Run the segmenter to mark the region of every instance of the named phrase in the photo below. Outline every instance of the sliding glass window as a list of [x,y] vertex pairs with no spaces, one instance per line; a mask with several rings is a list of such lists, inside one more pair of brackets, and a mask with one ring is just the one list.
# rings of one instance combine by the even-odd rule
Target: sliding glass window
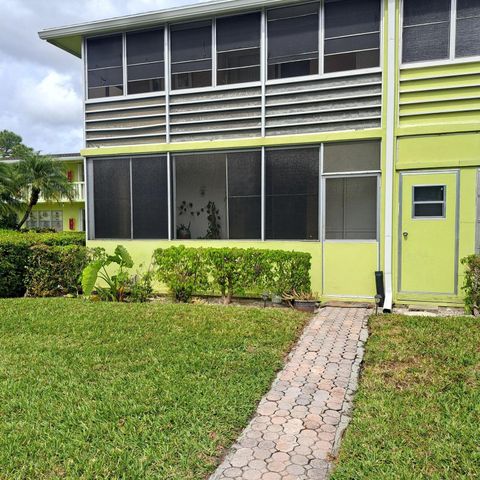
[[90,38],[86,40],[87,60],[87,76],[88,98],[96,98],[109,97],[123,95],[123,50],[122,35],[114,35],[110,36]]
[[210,21],[201,22],[178,25],[171,26],[171,69],[172,89],[182,89],[206,87],[212,85],[212,26]]
[[221,85],[259,81],[260,79],[260,23],[261,17],[260,13],[254,13],[217,19],[216,24],[217,68],[217,83]]
[[319,3],[314,3],[282,8],[271,9],[267,13],[268,79],[276,79],[316,74],[319,70],[318,64],[319,48]]
[[165,88],[164,76],[165,78],[164,49],[164,29],[156,29],[156,30],[128,33],[126,34],[127,52],[127,62],[128,94],[148,93],[150,92],[163,91]]
[[324,73],[376,67],[380,66],[380,29],[381,7],[380,0],[326,0],[324,16],[325,39],[324,48]]
[[278,240],[318,240],[318,229],[319,217],[318,213],[319,173],[319,148],[301,148],[276,150],[266,150],[266,227],[266,238]]

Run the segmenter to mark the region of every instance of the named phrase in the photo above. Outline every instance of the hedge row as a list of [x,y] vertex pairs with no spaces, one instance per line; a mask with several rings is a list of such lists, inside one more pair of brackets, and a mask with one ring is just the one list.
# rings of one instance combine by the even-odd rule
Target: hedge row
[[[78,282],[69,283],[72,277],[81,275],[81,268],[86,262],[87,253],[84,234],[66,233],[48,233],[20,232],[0,230],[0,297],[16,297],[23,296],[28,290],[33,294],[41,296],[49,296],[60,292],[71,293],[76,287]],[[35,287],[33,282],[42,280],[41,286]],[[34,272],[35,268],[39,270],[38,274]]]
[[230,302],[233,296],[253,294],[257,295],[264,292],[278,295],[294,292],[309,292],[311,287],[310,278],[311,255],[307,253],[278,250],[227,248],[190,248],[183,246],[175,246],[165,249],[157,249],[154,253],[154,261],[157,278],[167,286],[178,301],[188,301],[193,294],[221,294],[226,304]]

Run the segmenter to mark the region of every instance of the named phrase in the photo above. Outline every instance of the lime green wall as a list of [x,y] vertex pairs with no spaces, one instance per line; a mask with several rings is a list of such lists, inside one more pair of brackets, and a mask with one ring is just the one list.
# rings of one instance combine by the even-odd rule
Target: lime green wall
[[[319,293],[324,300],[334,300],[348,299],[352,296],[359,300],[371,300],[375,294],[374,273],[377,267],[377,242],[364,243],[330,242],[325,243],[326,272],[322,272],[323,265],[322,258],[322,242],[282,241],[213,241],[198,240],[180,241],[154,240],[121,240],[115,241],[97,240],[88,242],[89,247],[102,247],[111,253],[118,244],[124,245],[133,257],[136,267],[142,266],[146,269],[150,263],[153,251],[157,248],[166,248],[173,245],[184,245],[194,247],[216,247],[228,245],[230,247],[292,250],[310,253],[312,257],[312,267],[311,271],[312,291]],[[325,289],[322,284],[322,276],[328,276],[328,280],[325,284]]]
[[378,268],[378,246],[377,242],[354,242],[325,242],[324,247],[324,282],[322,294],[324,298],[333,298],[337,297],[341,298],[362,299],[372,299],[376,293],[374,273]]
[[82,149],[81,154],[86,157],[99,156],[133,155],[144,154],[150,154],[170,152],[180,152],[247,148],[267,146],[282,146],[291,145],[312,144],[331,141],[340,141],[381,138],[383,134],[383,129],[370,129],[366,130],[329,132],[314,134],[308,134],[270,137],[211,141],[169,143],[127,146],[105,147]]

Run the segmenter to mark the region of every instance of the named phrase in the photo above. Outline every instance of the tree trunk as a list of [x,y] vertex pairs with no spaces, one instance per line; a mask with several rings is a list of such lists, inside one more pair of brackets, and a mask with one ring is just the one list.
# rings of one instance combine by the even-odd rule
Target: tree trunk
[[17,230],[20,230],[21,228],[28,219],[34,206],[38,203],[39,196],[40,194],[40,190],[36,188],[32,188],[28,206],[26,211],[24,215],[20,221],[17,226]]

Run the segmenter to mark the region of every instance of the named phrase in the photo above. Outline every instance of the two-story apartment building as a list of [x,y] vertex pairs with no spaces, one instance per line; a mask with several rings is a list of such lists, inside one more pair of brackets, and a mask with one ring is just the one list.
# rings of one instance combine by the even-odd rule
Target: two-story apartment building
[[480,158],[480,2],[471,0],[353,0],[289,1],[226,0],[45,30],[39,36],[83,60],[85,68],[85,147],[81,152],[87,163],[87,230],[90,244],[109,247],[121,242],[141,261],[147,262],[154,248],[176,243],[293,249],[312,253],[312,286],[325,299],[371,300],[375,293],[375,270],[384,272],[387,310],[394,302],[452,304],[461,303],[462,257],[477,250],[477,205]]
[[[86,186],[84,170],[84,158],[78,153],[64,153],[62,154],[49,154],[48,156],[59,162],[73,188],[73,197],[70,199],[66,198],[60,198],[59,201],[47,201],[41,194],[36,207],[35,205],[24,227],[30,228],[52,228],[58,231],[76,231],[81,232],[86,230],[86,219],[85,198]],[[14,163],[19,161],[16,159],[7,159],[1,161],[5,163]]]

